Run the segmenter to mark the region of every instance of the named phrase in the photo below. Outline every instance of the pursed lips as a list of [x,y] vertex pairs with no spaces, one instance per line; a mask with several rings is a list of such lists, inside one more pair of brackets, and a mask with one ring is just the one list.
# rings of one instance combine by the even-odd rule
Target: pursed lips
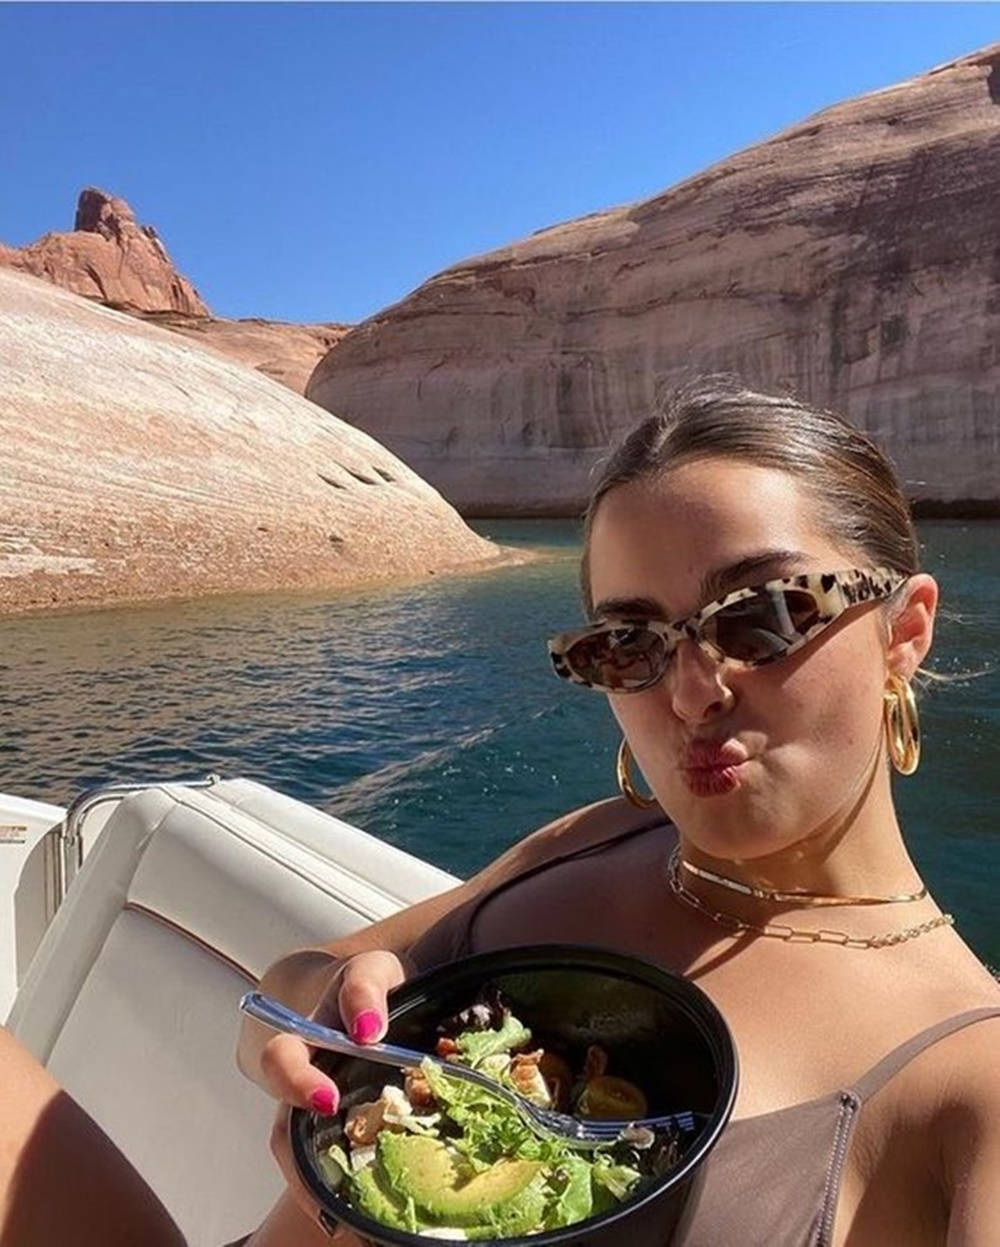
[[691,741],[682,754],[680,768],[688,788],[697,795],[716,795],[733,790],[740,782],[739,769],[748,759],[748,753],[745,747],[733,740],[722,743],[703,741]]
[[736,741],[727,741],[723,743],[696,740],[690,742],[683,752],[681,765],[683,770],[710,770],[738,766],[747,760],[748,753],[745,747]]

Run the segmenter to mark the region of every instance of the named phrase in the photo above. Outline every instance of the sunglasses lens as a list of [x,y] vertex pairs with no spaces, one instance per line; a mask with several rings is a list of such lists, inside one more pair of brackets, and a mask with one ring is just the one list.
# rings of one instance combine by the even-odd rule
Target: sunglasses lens
[[621,627],[603,631],[576,641],[564,654],[565,660],[574,673],[587,684],[604,689],[629,691],[647,686],[659,678],[664,668],[666,650],[664,640],[658,634],[641,627]]
[[703,637],[727,657],[751,665],[761,665],[781,657],[791,645],[819,621],[818,607],[812,594],[802,589],[779,589],[770,591],[760,591],[723,608],[706,620],[701,630]]

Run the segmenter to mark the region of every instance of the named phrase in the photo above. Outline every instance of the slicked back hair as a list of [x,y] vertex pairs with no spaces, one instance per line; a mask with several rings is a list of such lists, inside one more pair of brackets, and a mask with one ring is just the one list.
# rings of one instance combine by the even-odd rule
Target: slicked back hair
[[858,551],[875,567],[888,567],[910,576],[919,570],[918,544],[910,509],[890,461],[876,443],[842,417],[791,397],[758,393],[730,377],[706,376],[660,394],[654,414],[635,427],[611,454],[599,474],[585,514],[581,586],[586,612],[592,611],[589,569],[589,544],[594,517],[604,496],[618,486],[644,478],[655,478],[685,463],[716,458],[742,461],[783,471],[800,481],[804,492],[817,506],[819,524],[835,544]]

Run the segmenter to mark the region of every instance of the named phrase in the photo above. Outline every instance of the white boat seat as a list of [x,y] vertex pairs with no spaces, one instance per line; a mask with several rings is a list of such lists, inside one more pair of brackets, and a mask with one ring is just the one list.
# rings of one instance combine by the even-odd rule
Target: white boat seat
[[217,1247],[256,1226],[283,1187],[267,1145],[274,1104],[236,1071],[234,1060],[238,999],[271,962],[291,948],[333,939],[457,883],[453,877],[328,815],[249,780],[225,780],[201,789],[166,783],[125,797],[113,812],[39,945],[7,1024],[103,1127],[155,1190],[194,1247]]

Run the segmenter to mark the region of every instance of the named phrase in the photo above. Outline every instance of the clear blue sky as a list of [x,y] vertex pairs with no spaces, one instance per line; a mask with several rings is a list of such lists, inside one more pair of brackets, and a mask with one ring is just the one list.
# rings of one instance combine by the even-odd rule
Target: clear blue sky
[[1000,39],[1000,6],[989,4],[243,4],[226,4],[0,4],[0,240],[21,246],[50,228],[69,229],[79,188],[95,184],[129,199],[142,222],[156,225],[176,262],[218,314],[298,320],[357,320],[394,301],[442,268],[553,223],[658,192],[693,172],[834,102],[894,82]]

